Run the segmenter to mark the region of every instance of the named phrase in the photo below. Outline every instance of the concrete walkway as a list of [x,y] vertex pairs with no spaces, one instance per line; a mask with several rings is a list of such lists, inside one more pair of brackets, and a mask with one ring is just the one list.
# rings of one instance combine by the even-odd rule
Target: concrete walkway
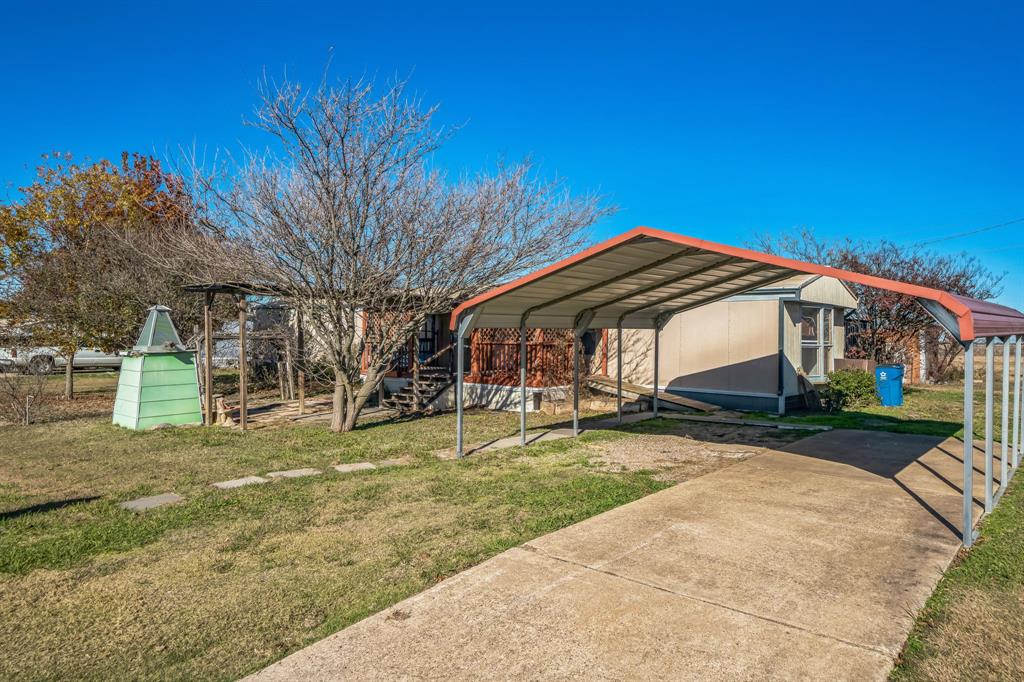
[[653,495],[514,548],[286,658],[253,677],[259,680],[413,679],[773,679],[884,680],[918,611],[958,549],[962,444],[958,440],[872,432],[834,431],[816,435]]

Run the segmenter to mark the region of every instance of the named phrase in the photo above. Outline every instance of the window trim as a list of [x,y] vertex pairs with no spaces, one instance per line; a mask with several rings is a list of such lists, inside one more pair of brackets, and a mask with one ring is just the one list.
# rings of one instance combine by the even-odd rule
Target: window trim
[[[801,314],[799,330],[801,345],[800,366],[806,376],[813,380],[824,380],[832,369],[834,364],[834,335],[835,310],[833,306],[823,305],[801,305],[800,310]],[[803,339],[803,319],[811,309],[815,311],[817,339],[812,340]],[[817,352],[816,366],[820,369],[820,374],[811,374],[808,368],[804,367],[803,350],[815,348]],[[825,339],[825,310],[830,311],[828,316],[830,326],[827,343]]]

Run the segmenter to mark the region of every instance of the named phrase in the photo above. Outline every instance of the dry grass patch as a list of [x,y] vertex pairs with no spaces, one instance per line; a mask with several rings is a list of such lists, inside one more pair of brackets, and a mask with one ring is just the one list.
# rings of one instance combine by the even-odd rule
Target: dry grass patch
[[920,659],[909,678],[945,682],[964,680],[1024,680],[1024,652],[1020,640],[1020,633],[1024,631],[1024,590],[1017,590],[1009,594],[994,594],[986,590],[966,588],[962,591],[950,605],[945,615],[928,635],[927,641],[928,655]]

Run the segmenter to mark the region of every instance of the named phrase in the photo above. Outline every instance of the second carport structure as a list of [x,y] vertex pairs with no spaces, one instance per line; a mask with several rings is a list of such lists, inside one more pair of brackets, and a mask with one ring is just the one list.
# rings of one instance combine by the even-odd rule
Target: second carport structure
[[[653,329],[654,387],[658,387],[658,332],[673,315],[765,286],[802,273],[821,275],[914,297],[965,349],[963,543],[968,547],[975,537],[971,494],[973,473],[973,380],[975,344],[986,345],[986,404],[985,511],[990,512],[1018,466],[1021,453],[1021,345],[1024,338],[1024,313],[1008,307],[948,292],[726,245],[641,226],[460,304],[452,314],[452,328],[457,332],[457,456],[463,456],[463,344],[468,333],[477,328],[520,328],[521,442],[525,444],[526,422],[526,327],[574,329],[574,349],[588,328],[617,329],[618,416],[621,421],[621,329]],[[1002,429],[1000,490],[993,491],[994,352],[996,344],[1002,344]],[[573,426],[578,434],[579,352],[574,352],[573,382],[574,386]],[[1011,414],[1010,361],[1011,349],[1015,354]],[[653,411],[658,414],[657,390],[653,391]]]

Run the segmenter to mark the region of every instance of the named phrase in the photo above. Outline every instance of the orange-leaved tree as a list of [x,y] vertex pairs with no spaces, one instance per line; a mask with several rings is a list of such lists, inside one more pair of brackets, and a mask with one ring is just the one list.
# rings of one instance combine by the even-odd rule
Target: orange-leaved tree
[[144,239],[168,225],[189,221],[191,202],[180,179],[163,169],[158,159],[124,152],[118,164],[105,160],[83,164],[75,163],[69,154],[45,155],[33,183],[20,188],[20,198],[0,211],[4,237],[0,265],[4,266],[6,315],[15,326],[29,334],[34,345],[52,346],[66,362],[65,395],[73,398],[73,363],[77,348],[94,347],[109,351],[127,345],[138,328],[144,308],[157,302],[172,304],[182,295],[166,274],[148,266],[131,245],[132,239]]

